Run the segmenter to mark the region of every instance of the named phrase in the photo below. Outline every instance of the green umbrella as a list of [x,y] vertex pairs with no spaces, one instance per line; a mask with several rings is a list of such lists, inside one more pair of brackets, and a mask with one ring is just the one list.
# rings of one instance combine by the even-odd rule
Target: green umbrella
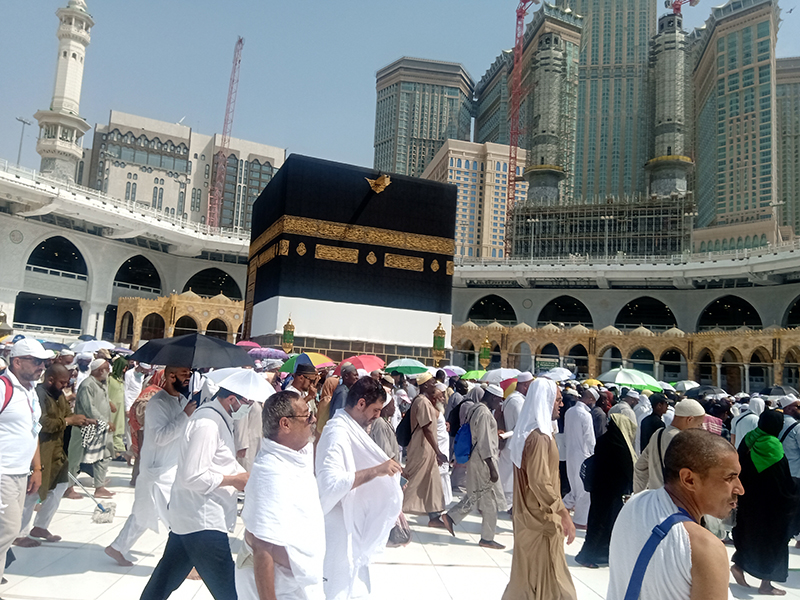
[[467,372],[459,378],[465,380],[479,380],[486,374],[486,370],[473,370]]
[[420,374],[428,371],[428,367],[419,361],[407,358],[401,358],[403,359],[398,359],[385,366],[385,371],[390,374],[396,371],[406,375]]
[[612,383],[641,391],[648,390],[655,392],[661,392],[662,388],[657,380],[648,374],[634,369],[616,368],[600,375],[596,378],[604,383]]

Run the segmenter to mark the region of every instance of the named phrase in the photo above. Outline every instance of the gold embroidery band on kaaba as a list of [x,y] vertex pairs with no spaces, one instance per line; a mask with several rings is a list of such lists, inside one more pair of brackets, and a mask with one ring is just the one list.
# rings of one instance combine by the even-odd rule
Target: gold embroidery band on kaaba
[[359,253],[358,249],[336,247],[319,244],[317,244],[315,248],[315,258],[317,259],[356,264],[358,263]]
[[303,235],[312,238],[367,244],[405,250],[452,256],[454,252],[454,240],[445,238],[364,226],[346,224],[288,215],[284,215],[264,232],[251,244],[249,252],[251,258],[274,239],[283,234]]
[[424,271],[424,258],[401,255],[387,253],[384,257],[384,267],[399,269],[420,272]]

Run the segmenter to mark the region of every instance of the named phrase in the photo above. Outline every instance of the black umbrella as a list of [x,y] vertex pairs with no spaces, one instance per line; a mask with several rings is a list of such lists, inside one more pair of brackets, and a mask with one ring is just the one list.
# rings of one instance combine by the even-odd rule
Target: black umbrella
[[41,344],[46,350],[59,351],[64,350],[69,348],[68,345],[56,342],[49,341],[45,341]]
[[774,386],[765,388],[759,393],[763,396],[785,396],[791,394],[795,396],[800,396],[795,388],[787,385],[781,386]]
[[716,386],[708,385],[701,385],[701,386],[693,388],[689,390],[684,395],[689,398],[695,398],[702,397],[708,394],[714,395],[719,394],[727,394],[727,392],[721,388]]
[[183,367],[191,369],[254,366],[254,362],[247,352],[246,348],[237,346],[220,339],[196,333],[176,337],[150,340],[127,359],[157,365]]
[[79,340],[84,341],[93,341],[97,339],[95,336],[88,334],[83,334],[78,337]]

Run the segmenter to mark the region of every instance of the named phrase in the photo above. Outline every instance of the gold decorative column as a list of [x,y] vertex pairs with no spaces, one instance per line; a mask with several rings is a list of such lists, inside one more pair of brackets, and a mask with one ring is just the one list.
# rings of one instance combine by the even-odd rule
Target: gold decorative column
[[488,367],[491,361],[491,345],[487,334],[484,341],[480,347],[479,358],[479,362],[481,366],[484,370]]
[[432,356],[435,362],[435,364],[445,359],[445,348],[446,332],[444,329],[440,319],[440,321],[437,327],[433,332],[433,341]]
[[290,316],[287,322],[283,327],[282,344],[282,350],[288,354],[292,353],[294,345],[294,337],[295,327],[292,322]]

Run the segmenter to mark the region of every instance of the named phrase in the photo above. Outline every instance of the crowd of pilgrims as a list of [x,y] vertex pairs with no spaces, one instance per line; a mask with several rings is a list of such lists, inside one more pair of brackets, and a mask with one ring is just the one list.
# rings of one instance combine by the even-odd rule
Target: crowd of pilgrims
[[[387,546],[404,546],[412,540],[406,515],[424,515],[428,526],[456,535],[454,526],[476,509],[482,517],[480,547],[500,550],[505,547],[494,540],[498,515],[507,511],[514,523],[515,549],[510,583],[503,598],[547,597],[548,591],[561,597],[576,597],[566,564],[543,570],[535,566],[551,562],[565,535],[571,543],[575,528],[586,532],[576,563],[588,568],[607,567],[614,524],[627,499],[638,492],[663,486],[663,456],[671,440],[684,429],[700,428],[729,440],[738,450],[744,493],[735,512],[723,520],[707,517],[703,525],[734,549],[732,572],[737,582],[746,584],[745,573],[761,580],[764,593],[781,593],[770,583],[787,581],[789,543],[800,531],[800,520],[796,515],[800,466],[800,399],[793,396],[725,395],[686,399],[676,392],[652,393],[614,385],[585,385],[556,371],[535,376],[525,371],[496,383],[470,382],[437,369],[411,376],[396,372],[365,372],[346,362],[336,371],[299,364],[293,374],[280,373],[281,360],[256,361],[256,370],[275,391],[292,390],[305,400],[314,419],[314,448],[336,413],[351,405],[347,394],[361,378],[373,379],[385,390],[379,413],[364,426],[368,436],[387,458],[402,466],[402,509],[388,534]],[[104,484],[107,461],[114,457],[133,466],[131,485],[137,484],[148,400],[163,390],[170,371],[101,353],[75,357],[67,351],[55,360],[71,373],[59,391],[70,404],[63,415],[82,412],[89,421],[92,409],[75,406],[75,393],[82,381],[104,367],[103,389],[111,411],[106,410],[110,455],[94,463],[95,498],[111,497]],[[242,471],[251,471],[265,437],[261,398],[243,418],[233,421],[236,457]],[[127,552],[147,527],[133,522],[105,552],[121,564],[130,565]],[[216,397],[214,380],[196,371],[183,392],[200,405]],[[38,521],[31,531],[29,511],[15,545],[28,547],[59,539]],[[75,475],[87,462],[64,426],[59,442],[69,454],[67,466]],[[59,484],[58,497],[83,497],[62,479],[55,481],[52,468],[40,496],[43,503]],[[558,524],[558,536],[540,533],[544,523]],[[69,416],[66,423],[80,428],[81,423]],[[158,510],[148,516],[157,525]],[[565,508],[570,518],[557,516]],[[181,388],[176,378],[171,390]],[[550,443],[558,450],[547,454]]]

